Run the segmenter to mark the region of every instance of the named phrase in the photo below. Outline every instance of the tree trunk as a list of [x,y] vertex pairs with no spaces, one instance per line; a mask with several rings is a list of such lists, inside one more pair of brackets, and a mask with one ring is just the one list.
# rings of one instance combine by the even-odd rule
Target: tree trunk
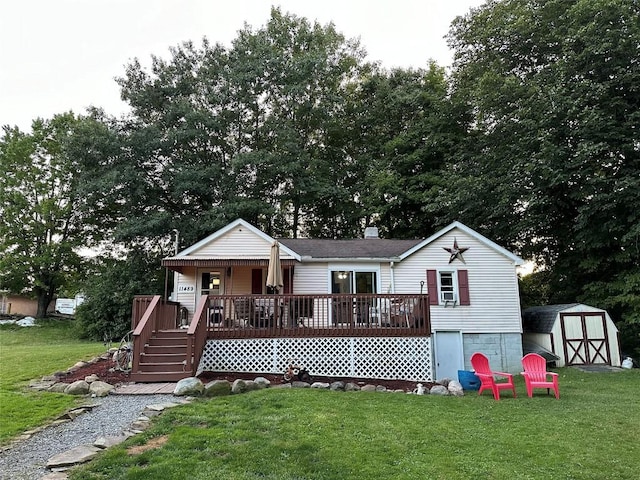
[[44,318],[46,315],[48,306],[51,300],[51,298],[46,291],[42,290],[38,292],[37,299],[37,309],[36,318]]
[[51,284],[45,288],[36,288],[35,290],[37,298],[37,309],[36,318],[42,318],[46,317],[48,307],[52,300],[54,295],[54,288]]

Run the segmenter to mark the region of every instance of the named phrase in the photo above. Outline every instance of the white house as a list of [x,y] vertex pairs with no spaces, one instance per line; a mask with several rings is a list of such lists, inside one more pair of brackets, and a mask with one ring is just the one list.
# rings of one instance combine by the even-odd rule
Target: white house
[[[308,357],[307,364],[318,373],[328,363],[317,353],[318,349],[329,348],[325,358],[335,358],[359,348],[367,352],[376,351],[375,365],[389,365],[386,371],[356,372],[337,368],[321,374],[340,376],[408,377],[414,366],[394,364],[395,359],[406,354],[407,362],[415,361],[414,350],[423,363],[418,380],[431,380],[444,377],[456,378],[458,370],[470,369],[470,355],[475,352],[486,353],[496,371],[520,372],[522,352],[521,316],[516,268],[523,263],[522,259],[461,223],[454,222],[426,239],[396,240],[378,238],[377,229],[367,229],[364,238],[350,240],[273,238],[240,218],[174,256],[163,260],[163,266],[177,272],[172,299],[188,311],[190,321],[198,310],[198,301],[206,294],[209,299],[210,323],[222,327],[237,326],[239,306],[215,300],[240,295],[256,298],[255,302],[267,302],[271,291],[265,284],[272,245],[278,241],[283,275],[282,289],[277,290],[286,304],[289,296],[316,297],[305,313],[280,308],[277,315],[286,327],[297,323],[322,327],[339,327],[341,321],[335,299],[348,294],[367,299],[366,326],[390,327],[397,324],[398,312],[403,312],[400,327],[417,327],[417,321],[409,312],[416,301],[404,300],[408,308],[392,312],[394,297],[429,294],[429,331],[416,333],[408,328],[404,344],[399,330],[358,330],[354,337],[349,330],[328,332],[330,340],[291,338],[291,330],[283,330],[267,339],[261,337],[259,327],[243,333],[244,348],[251,350],[252,362],[232,367],[227,359],[213,358],[211,351],[232,348],[229,343],[211,348],[212,342],[223,342],[210,334],[200,369],[228,370],[234,368],[281,372],[282,363],[287,355]],[[274,365],[255,360],[255,352],[266,349],[270,352],[280,349],[286,350]],[[363,321],[358,308],[351,303],[348,317]],[[247,358],[235,343],[230,357]],[[344,357],[344,363],[354,363],[354,359]],[[332,303],[333,307],[325,307],[325,298]],[[281,342],[267,347],[264,342]],[[248,345],[253,340],[261,344]]]

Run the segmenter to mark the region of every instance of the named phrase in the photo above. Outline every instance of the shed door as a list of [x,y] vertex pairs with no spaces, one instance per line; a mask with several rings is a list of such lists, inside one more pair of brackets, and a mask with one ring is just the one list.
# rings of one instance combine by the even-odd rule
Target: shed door
[[574,313],[560,314],[560,318],[566,364],[568,365],[611,364],[605,314],[596,312],[585,312],[583,313]]

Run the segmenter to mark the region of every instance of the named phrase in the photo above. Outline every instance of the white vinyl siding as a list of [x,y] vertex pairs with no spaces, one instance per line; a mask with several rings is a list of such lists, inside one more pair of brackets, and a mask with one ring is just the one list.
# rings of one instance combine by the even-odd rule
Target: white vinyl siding
[[[431,305],[432,330],[460,330],[464,333],[521,333],[521,317],[516,268],[512,260],[462,231],[456,228],[404,259],[394,267],[395,293],[420,293],[422,284],[422,292],[427,294],[426,273],[427,269],[456,272],[460,270],[467,270],[470,296],[470,306]],[[458,260],[449,263],[450,255],[444,248],[452,248],[455,236],[460,247],[469,247],[463,254],[465,264]]]
[[[190,253],[186,258],[196,258],[200,257],[225,259],[230,258],[238,259],[247,258],[259,258],[268,259],[270,255],[271,243],[258,236],[253,232],[241,226],[237,227],[224,234],[195,251]],[[293,258],[280,248],[281,259],[289,259]]]

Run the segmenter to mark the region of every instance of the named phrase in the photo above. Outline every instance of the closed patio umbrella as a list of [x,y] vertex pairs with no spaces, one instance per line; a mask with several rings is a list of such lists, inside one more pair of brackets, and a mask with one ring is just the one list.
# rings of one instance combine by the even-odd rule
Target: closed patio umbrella
[[279,243],[275,240],[271,247],[270,257],[268,267],[266,286],[274,289],[278,294],[283,286],[283,279],[282,272],[279,249]]

